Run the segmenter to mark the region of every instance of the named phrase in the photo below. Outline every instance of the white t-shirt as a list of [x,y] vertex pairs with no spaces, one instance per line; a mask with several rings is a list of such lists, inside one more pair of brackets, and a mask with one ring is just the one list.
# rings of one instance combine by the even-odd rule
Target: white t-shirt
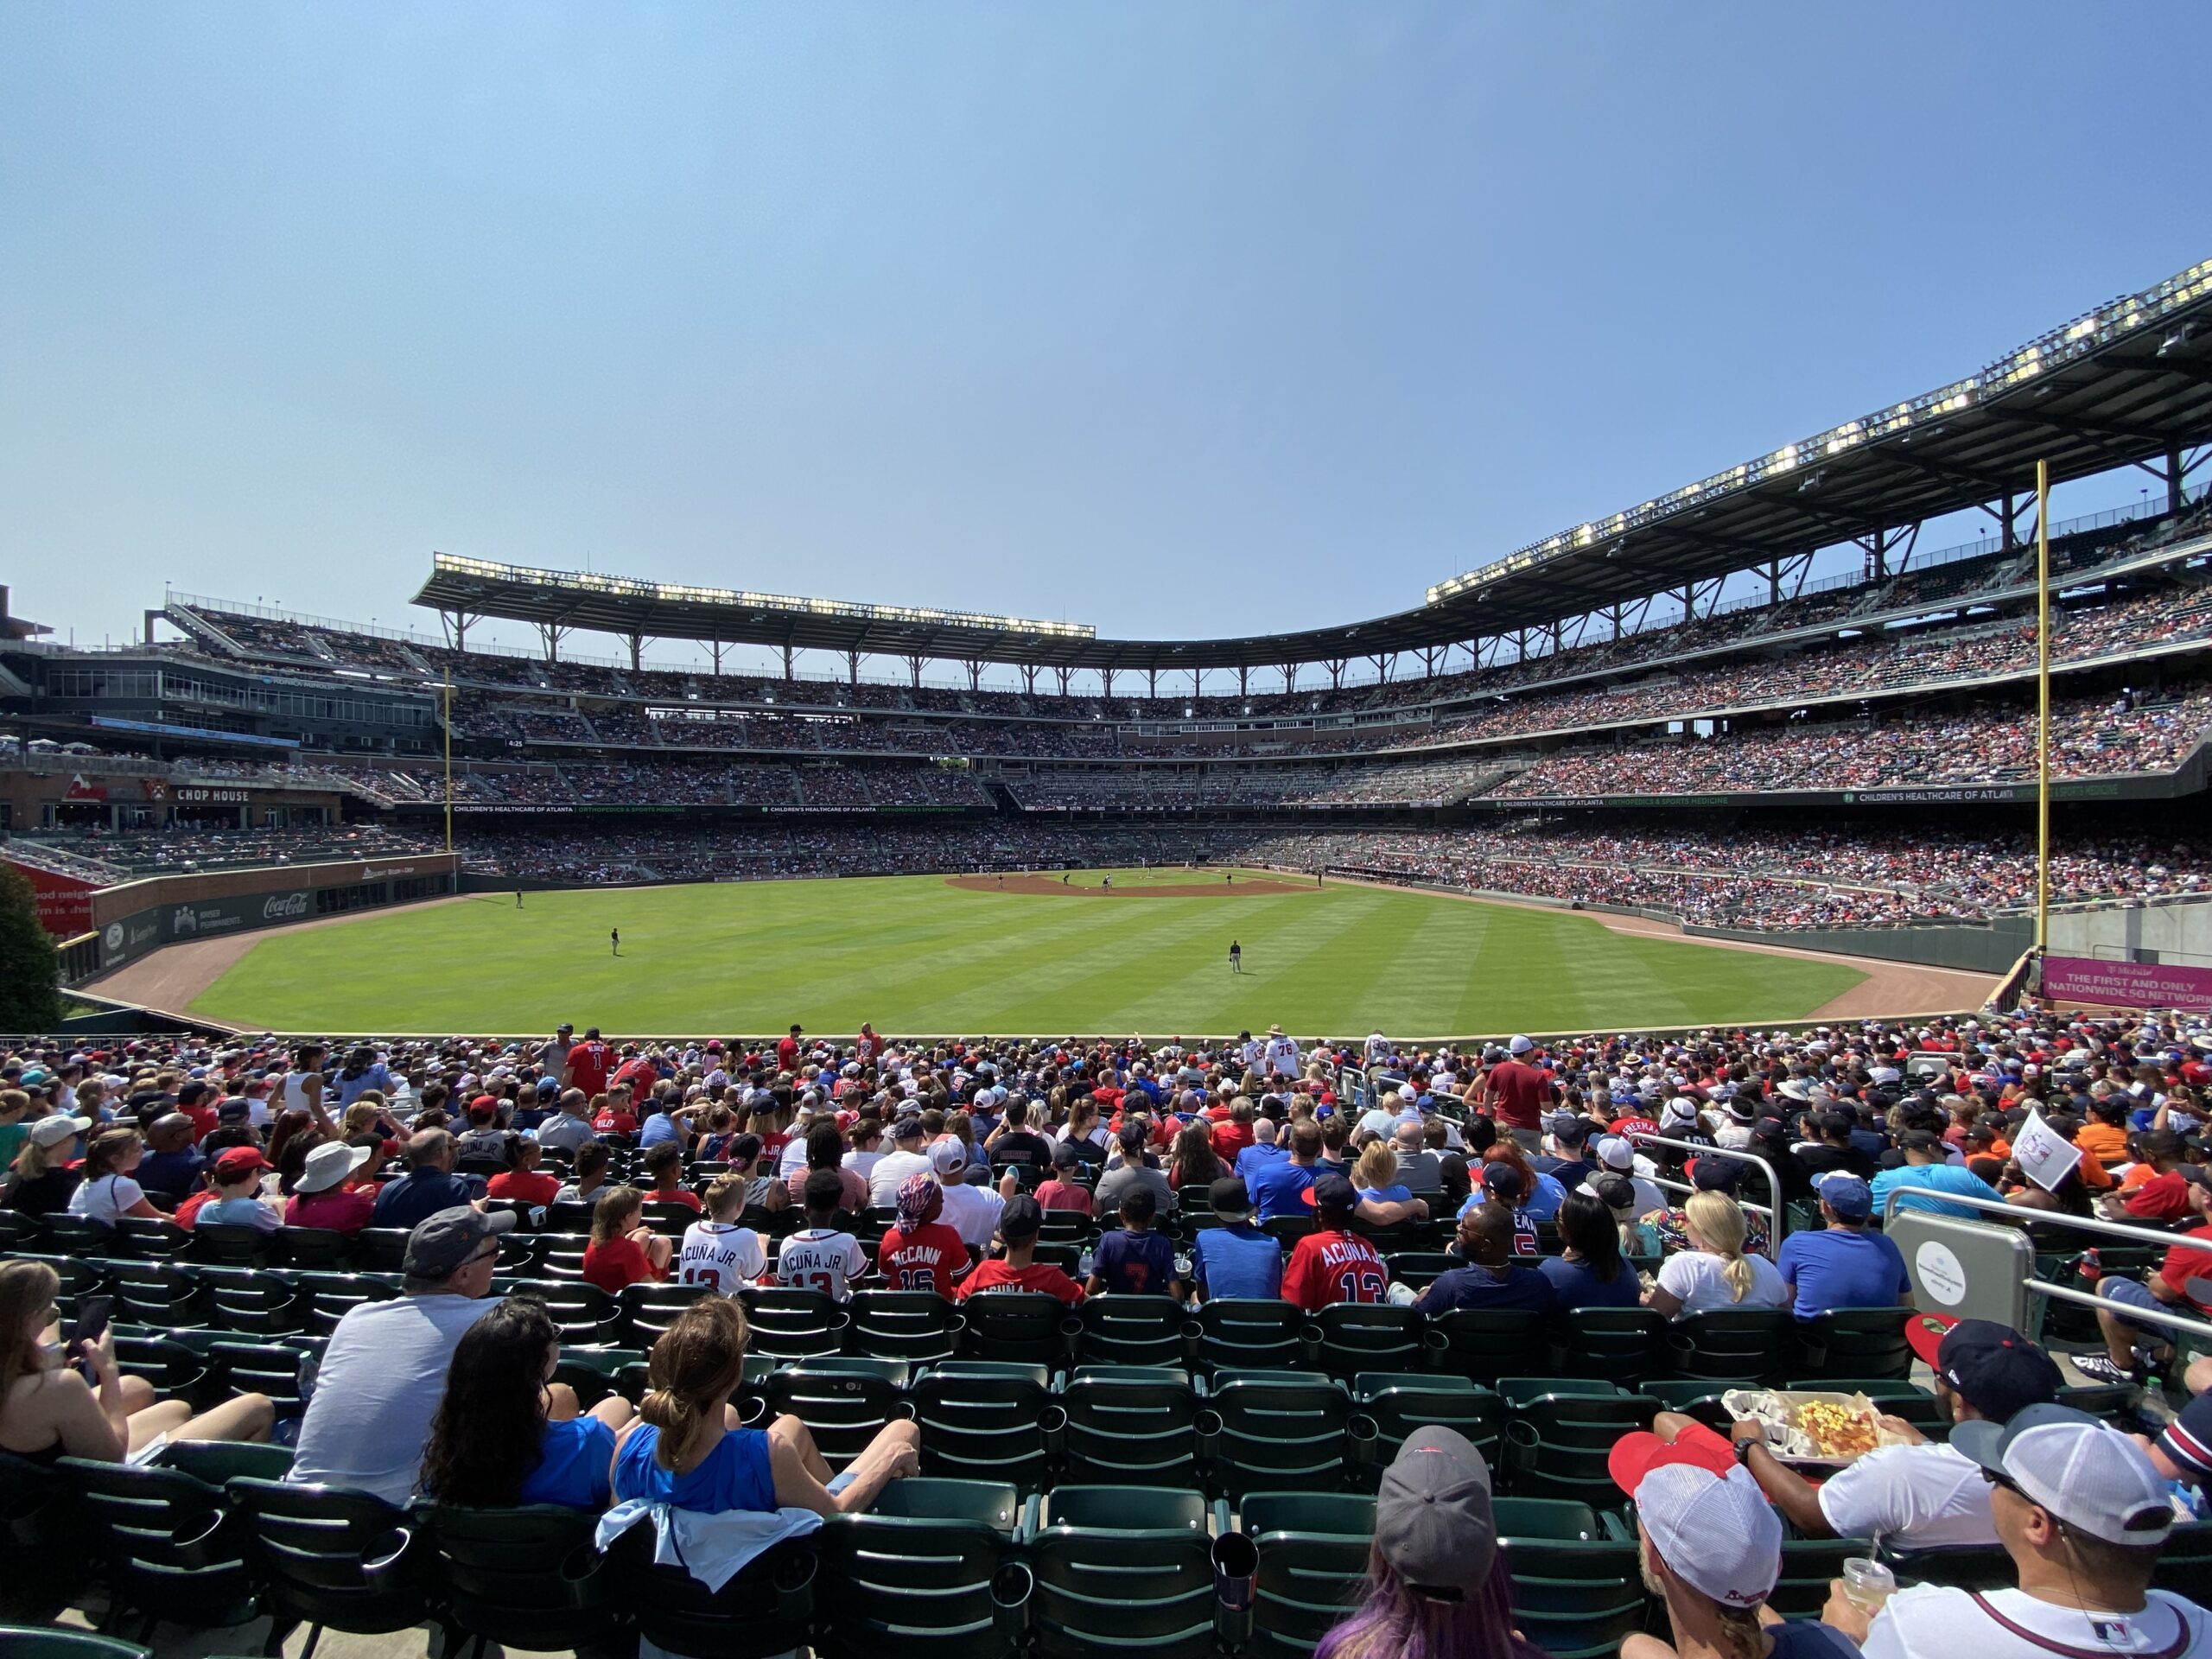
[[1399,1116],[1391,1110],[1379,1106],[1368,1110],[1359,1120],[1356,1128],[1360,1132],[1376,1136],[1388,1137],[1394,1132]]
[[741,1287],[756,1281],[766,1268],[766,1252],[754,1230],[735,1224],[703,1220],[690,1224],[683,1237],[672,1282],[686,1286],[711,1286],[723,1295],[734,1295]]
[[944,1185],[942,1223],[953,1228],[964,1243],[979,1250],[988,1249],[995,1233],[1005,1201],[992,1189],[962,1184]]
[[822,1291],[840,1303],[849,1299],[851,1281],[866,1274],[869,1262],[853,1235],[831,1229],[804,1229],[786,1237],[779,1250],[776,1277],[782,1285]]
[[1297,1075],[1300,1052],[1295,1040],[1287,1037],[1269,1039],[1265,1050],[1266,1071],[1269,1076],[1292,1077]]
[[842,1166],[853,1170],[865,1180],[872,1180],[873,1172],[886,1154],[879,1151],[852,1150],[845,1154],[842,1160]]
[[2119,1659],[2169,1649],[2185,1624],[2190,1634],[2176,1659],[2206,1659],[2212,1655],[2212,1618],[2183,1598],[2154,1589],[2148,1592],[2145,1608],[2133,1615],[2085,1611],[2040,1601],[2015,1588],[1984,1592],[1994,1611],[2054,1647],[2046,1647],[2007,1630],[1962,1590],[1923,1584],[1892,1594],[1872,1622],[1861,1650],[1865,1659],[1955,1659],[1965,1653],[1980,1659],[2053,1659],[2054,1653],[2085,1659]]
[[1764,1255],[1749,1255],[1743,1258],[1751,1268],[1751,1285],[1739,1302],[1724,1275],[1725,1265],[1721,1258],[1700,1250],[1683,1250],[1668,1258],[1659,1272],[1657,1285],[1680,1300],[1684,1313],[1715,1308],[1758,1308],[1789,1306],[1794,1297],[1773,1264]]
[[870,1191],[869,1203],[874,1206],[885,1207],[895,1205],[898,1188],[905,1179],[914,1174],[931,1173],[932,1166],[927,1154],[917,1152],[896,1151],[883,1155],[868,1176]]
[[804,1172],[806,1168],[807,1149],[804,1136],[794,1134],[785,1144],[779,1156],[777,1173],[786,1180],[793,1174]]
[[67,1210],[70,1215],[91,1219],[112,1226],[144,1198],[143,1187],[130,1176],[116,1174],[82,1182],[71,1195]]
[[1991,1491],[1979,1465],[1944,1444],[1885,1447],[1868,1453],[1830,1477],[1817,1491],[1822,1515],[1840,1537],[1869,1537],[1909,1549],[1993,1545],[1999,1541],[1992,1515]]

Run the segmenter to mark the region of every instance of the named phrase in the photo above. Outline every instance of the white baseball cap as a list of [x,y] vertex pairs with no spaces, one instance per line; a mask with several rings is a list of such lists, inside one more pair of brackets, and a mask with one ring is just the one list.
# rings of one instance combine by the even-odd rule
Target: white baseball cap
[[1637,1514],[1659,1557],[1675,1575],[1718,1603],[1733,1608],[1757,1608],[1769,1597],[1779,1575],[1783,1533],[1780,1519],[1748,1470],[1737,1466],[1723,1475],[1700,1462],[1677,1460],[1679,1451],[1645,1434],[1624,1437],[1628,1441],[1652,1443],[1640,1456],[1636,1447],[1617,1453],[1615,1462],[1645,1465],[1639,1476],[1630,1470]]
[[2161,1544],[2171,1530],[2174,1516],[2162,1478],[2148,1457],[2129,1437],[2102,1421],[2072,1408],[2046,1402],[2025,1408],[2004,1422],[1979,1419],[1955,1428],[1951,1444],[1956,1451],[2015,1487],[2020,1494],[2069,1526],[2121,1547]]
[[1609,1168],[1624,1170],[1633,1168],[1634,1153],[1632,1145],[1624,1136],[1609,1135],[1597,1141],[1595,1149],[1599,1162]]
[[1535,1046],[1526,1035],[1516,1035],[1510,1040],[1509,1046],[1510,1053],[1516,1056],[1527,1053],[1532,1051]]
[[92,1127],[92,1120],[86,1118],[56,1115],[38,1118],[29,1126],[29,1137],[34,1143],[42,1148],[52,1148],[85,1132]]
[[940,1140],[931,1147],[930,1154],[933,1171],[942,1176],[959,1173],[967,1168],[968,1158],[964,1144],[956,1138]]

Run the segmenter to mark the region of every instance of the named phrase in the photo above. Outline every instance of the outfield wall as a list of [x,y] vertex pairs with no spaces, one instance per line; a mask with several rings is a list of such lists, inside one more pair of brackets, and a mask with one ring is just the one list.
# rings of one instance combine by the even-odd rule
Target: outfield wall
[[92,895],[92,965],[86,979],[105,974],[164,945],[427,899],[452,893],[461,859],[450,853],[256,868],[202,874],[150,877],[101,889]]

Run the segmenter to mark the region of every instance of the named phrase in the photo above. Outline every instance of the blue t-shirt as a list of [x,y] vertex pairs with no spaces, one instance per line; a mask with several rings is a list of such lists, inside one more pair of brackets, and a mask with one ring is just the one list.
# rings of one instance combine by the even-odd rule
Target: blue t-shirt
[[1417,1310],[1430,1316],[1459,1309],[1529,1310],[1549,1313],[1558,1306],[1556,1293],[1548,1279],[1540,1271],[1512,1267],[1501,1280],[1482,1267],[1466,1267],[1446,1270],[1433,1281],[1415,1303]]
[[1287,1148],[1278,1145],[1255,1143],[1240,1149],[1235,1161],[1235,1173],[1246,1180],[1249,1188],[1253,1179],[1262,1168],[1287,1160],[1289,1155]]
[[1274,1299],[1279,1295],[1283,1266],[1283,1251],[1275,1238],[1249,1225],[1208,1227],[1195,1234],[1192,1249],[1193,1274],[1210,1299]]
[[1402,1184],[1395,1184],[1387,1187],[1376,1189],[1355,1189],[1357,1198],[1387,1203],[1392,1202],[1403,1203],[1410,1202],[1413,1196],[1409,1188]]
[[1312,1167],[1299,1165],[1287,1158],[1263,1165],[1246,1175],[1246,1186],[1255,1205],[1255,1219],[1262,1222],[1286,1215],[1310,1215],[1313,1210],[1311,1190],[1317,1172]]
[[1893,1306],[1910,1286],[1900,1249],[1885,1235],[1867,1229],[1831,1229],[1793,1233],[1783,1240],[1777,1264],[1783,1280],[1796,1294],[1795,1311],[1800,1319],[1810,1319],[1834,1308]]
[[650,1425],[639,1425],[623,1440],[615,1455],[612,1491],[616,1501],[644,1499],[698,1513],[714,1514],[738,1510],[766,1512],[777,1509],[766,1433],[757,1430],[727,1431],[712,1452],[695,1470],[679,1477],[655,1461],[659,1430]]
[[1966,1206],[1943,1204],[1937,1198],[1916,1196],[1922,1191],[1971,1197],[1994,1202],[2002,1201],[2000,1193],[1963,1165],[1909,1165],[1880,1172],[1871,1184],[1874,1216],[1881,1217],[1891,1192],[1904,1189],[1907,1195],[1898,1199],[1897,1210],[1919,1210],[1962,1219],[1976,1219],[1983,1214]]
[[541,1440],[542,1462],[525,1480],[518,1494],[521,1504],[550,1504],[587,1510],[607,1508],[611,1494],[610,1465],[616,1447],[613,1430],[595,1417],[585,1416],[564,1422],[547,1422]]
[[1174,1274],[1173,1244],[1165,1235],[1151,1230],[1135,1234],[1124,1229],[1103,1235],[1094,1250],[1093,1270],[1109,1293],[1169,1294]]
[[645,1120],[640,1128],[638,1144],[640,1150],[660,1145],[676,1143],[679,1138],[673,1119],[666,1112],[655,1112]]
[[1567,1188],[1554,1176],[1538,1173],[1532,1191],[1521,1207],[1528,1216],[1536,1220],[1554,1220],[1567,1194]]
[[1538,1271],[1553,1287],[1559,1306],[1565,1310],[1583,1307],[1631,1307],[1640,1305],[1643,1287],[1636,1272],[1624,1262],[1611,1283],[1602,1281],[1586,1262],[1550,1256],[1538,1262]]

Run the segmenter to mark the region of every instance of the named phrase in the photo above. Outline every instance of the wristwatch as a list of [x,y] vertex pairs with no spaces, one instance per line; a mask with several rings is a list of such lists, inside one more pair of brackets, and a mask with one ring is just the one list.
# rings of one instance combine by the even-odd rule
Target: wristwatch
[[1765,1444],[1763,1440],[1738,1439],[1732,1441],[1736,1462],[1741,1466],[1748,1467],[1749,1454],[1753,1448]]

